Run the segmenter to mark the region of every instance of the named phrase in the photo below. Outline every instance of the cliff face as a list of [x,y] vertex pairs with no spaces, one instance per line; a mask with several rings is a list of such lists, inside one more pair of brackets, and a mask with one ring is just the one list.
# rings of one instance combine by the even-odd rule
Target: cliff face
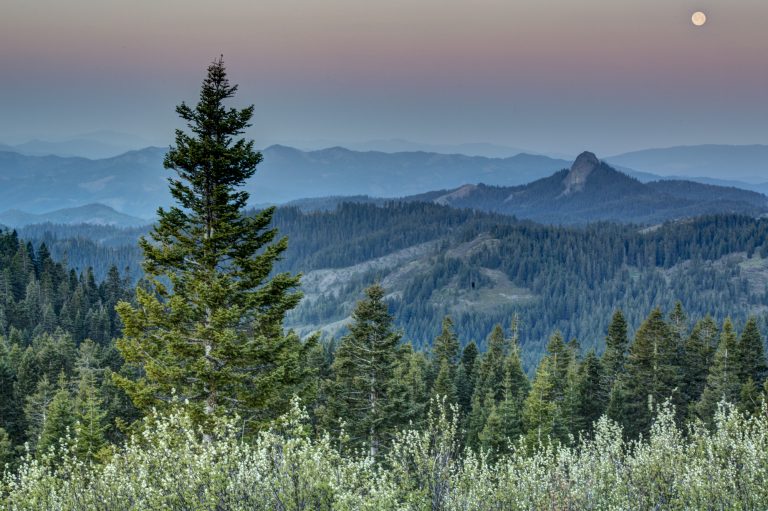
[[577,157],[569,172],[563,180],[564,189],[561,196],[567,196],[575,192],[582,191],[590,174],[601,164],[598,159],[592,152],[584,152]]

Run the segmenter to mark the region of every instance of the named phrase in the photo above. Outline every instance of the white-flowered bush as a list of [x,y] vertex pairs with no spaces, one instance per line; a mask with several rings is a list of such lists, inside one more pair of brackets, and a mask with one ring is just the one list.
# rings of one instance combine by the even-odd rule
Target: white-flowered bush
[[768,508],[768,414],[747,418],[725,404],[718,411],[714,432],[699,425],[684,433],[675,426],[672,410],[662,406],[648,439],[626,442],[619,427],[603,417],[597,425],[593,439],[583,439],[574,447],[548,445],[531,455],[523,442],[512,446],[512,453],[493,462],[485,454],[460,451],[455,413],[434,413],[424,431],[402,431],[383,459],[375,461],[361,452],[344,452],[343,443],[325,436],[314,439],[309,433],[306,417],[298,405],[274,429],[249,442],[241,440],[236,421],[221,421],[214,434],[203,436],[181,411],[167,417],[151,416],[144,430],[102,464],[80,461],[70,440],[45,455],[26,459],[17,471],[4,477],[0,502],[1,510],[293,510],[628,510],[686,510],[690,509],[753,510]]

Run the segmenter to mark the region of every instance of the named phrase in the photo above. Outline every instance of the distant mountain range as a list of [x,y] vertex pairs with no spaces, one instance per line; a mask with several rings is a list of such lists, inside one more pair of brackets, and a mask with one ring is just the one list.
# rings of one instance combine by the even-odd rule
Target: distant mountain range
[[672,176],[688,179],[695,178],[726,179],[754,184],[762,184],[765,188],[761,191],[768,191],[768,145],[712,145],[682,146],[642,150],[609,157],[605,159],[608,163],[642,172],[649,172],[657,175]]
[[[539,155],[521,154],[504,158],[494,158],[430,152],[403,152],[355,151],[339,147],[310,151],[276,145],[263,149],[264,161],[247,187],[253,205],[280,204],[309,197],[363,196],[384,198],[409,197],[441,189],[451,193],[466,185],[459,194],[467,194],[469,198],[447,197],[443,200],[465,205],[476,199],[481,202],[494,201],[506,192],[493,187],[511,188],[548,178],[534,188],[549,187],[557,197],[555,182],[565,178],[552,175],[570,167],[569,161]],[[173,174],[162,168],[163,155],[168,149],[151,147],[103,159],[26,155],[0,148],[0,207],[36,214],[98,202],[133,217],[152,218],[158,206],[170,205],[166,178]],[[660,180],[681,180],[672,176],[662,176],[651,167],[642,167],[642,172],[628,164],[641,162],[637,153],[610,158],[611,165],[646,184]],[[516,191],[524,194],[516,201],[508,201],[492,210],[503,209],[515,214],[537,211],[535,200],[521,190]],[[768,184],[748,183],[704,177],[686,177],[690,180],[768,192]],[[745,156],[734,159],[744,166],[746,161],[762,154],[752,146],[744,146]],[[673,148],[669,150],[653,150],[658,162],[664,161],[659,151],[677,155],[679,151]],[[637,207],[646,212],[654,201],[646,196]],[[714,196],[720,203],[715,209],[734,206]],[[468,193],[472,186],[483,192],[485,199],[480,201],[480,191]],[[661,184],[643,188],[645,194]],[[721,161],[722,168],[731,169],[727,161]],[[595,212],[587,215],[602,218],[604,214]],[[735,175],[723,170],[721,176]],[[724,146],[728,152],[737,146]],[[643,214],[642,219],[649,219],[652,215]],[[736,203],[735,210],[745,210]],[[330,198],[325,207],[336,201]],[[696,149],[686,148],[692,155]],[[692,206],[695,212],[703,207]]]
[[[396,197],[416,194],[439,188],[454,187],[469,182],[485,182],[503,185],[522,184],[549,174],[568,165],[567,161],[526,154],[500,159],[418,152],[410,153],[358,152],[342,148],[334,148],[306,152],[283,146],[271,146],[263,151],[264,159],[256,175],[247,186],[253,204],[281,203],[306,197],[365,194],[382,197]],[[129,215],[141,217],[153,217],[156,207],[170,204],[166,178],[173,174],[161,167],[165,148],[147,148],[111,158],[95,160],[49,156],[28,156],[13,152],[0,152],[0,203],[7,208],[37,213],[95,202],[102,203]]]
[[544,223],[577,224],[599,221],[633,222],[645,224],[715,213],[737,213],[760,215],[768,212],[768,197],[757,192],[679,180],[665,180],[643,183],[599,161],[593,153],[585,152],[578,157],[570,168],[525,185],[513,187],[500,187],[484,185],[466,185],[457,188],[413,196],[410,200],[429,201],[439,204],[507,214]]
[[108,206],[100,204],[89,204],[83,206],[56,210],[41,214],[34,214],[15,209],[0,212],[0,225],[12,228],[17,228],[29,225],[49,223],[67,225],[88,224],[121,227],[137,227],[149,224],[149,220],[135,217],[118,212]]

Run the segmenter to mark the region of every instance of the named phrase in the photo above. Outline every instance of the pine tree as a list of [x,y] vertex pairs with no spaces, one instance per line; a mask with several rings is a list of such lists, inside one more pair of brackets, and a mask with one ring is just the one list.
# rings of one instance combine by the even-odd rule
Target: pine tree
[[26,428],[26,437],[34,447],[37,443],[48,419],[49,413],[49,407],[56,393],[56,388],[50,382],[47,375],[43,375],[38,382],[34,392],[25,397],[24,413]]
[[462,353],[461,361],[457,370],[456,379],[456,384],[457,398],[461,413],[466,418],[470,413],[475,386],[476,366],[476,362],[478,355],[477,345],[472,340],[464,349]]
[[434,360],[438,368],[442,365],[443,361],[446,361],[450,367],[454,368],[458,362],[459,350],[459,341],[454,331],[453,322],[449,316],[445,316],[443,320],[441,332],[439,336],[434,339],[432,350]]
[[719,345],[715,354],[713,364],[709,372],[705,388],[697,407],[699,417],[706,422],[711,422],[717,408],[718,403],[723,400],[733,404],[739,404],[741,387],[738,346],[737,337],[730,319],[724,321]]
[[83,459],[92,460],[96,458],[98,454],[107,444],[105,434],[108,428],[106,421],[107,414],[103,409],[103,403],[96,387],[96,382],[93,372],[84,372],[81,377],[76,400],[76,418],[75,432],[77,439],[77,452]]
[[427,407],[430,401],[426,378],[428,360],[424,353],[413,349],[412,344],[404,344],[398,351],[398,359],[391,387],[392,400],[389,407],[392,411],[392,415],[389,419],[393,427],[404,427],[409,424],[419,427],[425,418]]
[[432,350],[433,358],[432,363],[433,367],[432,372],[435,376],[432,392],[433,397],[440,397],[445,396],[448,404],[457,402],[456,381],[456,372],[459,353],[459,342],[454,332],[453,323],[450,317],[446,316],[443,320],[441,334],[434,340]]
[[763,340],[758,327],[757,321],[754,317],[750,317],[745,325],[744,329],[741,336],[738,348],[738,365],[740,369],[740,378],[743,383],[751,378],[756,386],[760,387],[768,374],[768,368],[766,362]]
[[530,389],[530,383],[523,369],[521,357],[521,349],[518,343],[516,335],[511,340],[510,352],[505,360],[504,368],[505,372],[504,387],[504,401],[509,401],[517,403],[521,406],[527,395]]
[[503,397],[504,365],[504,360],[508,350],[508,340],[505,338],[503,330],[500,324],[496,324],[488,338],[488,349],[482,356],[480,360],[475,387],[475,392],[484,398],[489,391],[493,394],[495,402],[500,402]]
[[526,440],[529,447],[533,448],[539,445],[548,443],[556,437],[556,425],[559,421],[558,412],[558,407],[554,399],[554,387],[552,367],[552,360],[548,357],[544,357],[538,367],[529,393],[525,401],[523,411],[523,422],[526,433]]
[[597,420],[602,416],[608,404],[609,396],[604,394],[602,371],[600,360],[596,355],[594,351],[590,351],[580,365],[577,383],[577,405],[576,414],[577,420],[575,432],[582,431],[588,431]]
[[568,375],[573,359],[573,355],[572,351],[564,342],[561,332],[556,331],[551,337],[547,345],[547,355],[551,362],[550,369],[552,373],[553,393],[554,399],[560,402],[563,400],[568,382]]
[[307,347],[293,333],[285,334],[282,325],[285,314],[299,303],[298,276],[282,273],[270,276],[274,264],[287,247],[287,238],[277,239],[277,229],[269,228],[275,208],[267,208],[250,217],[244,213],[249,194],[241,189],[263,158],[253,147],[253,142],[237,138],[248,126],[254,110],[252,106],[239,110],[225,107],[225,101],[233,97],[238,89],[228,81],[222,58],[210,64],[195,108],[180,104],[176,110],[192,134],[177,129],[174,147],[165,155],[164,166],[175,171],[178,177],[169,179],[171,193],[178,206],[158,210],[158,221],[149,238],[140,240],[149,287],[137,288],[137,307],[123,301],[116,307],[125,326],[123,338],[117,344],[126,361],[141,368],[141,375],[136,381],[116,374],[117,381],[140,409],[167,407],[173,393],[181,400],[188,400],[196,419],[204,424],[211,415],[238,413],[250,428],[257,428],[287,410],[292,395],[302,392],[305,374],[303,362]]
[[613,385],[616,379],[624,370],[627,354],[628,342],[626,321],[621,310],[616,310],[613,315],[608,331],[606,339],[606,349],[602,356],[603,378],[603,391],[606,395],[610,394]]
[[445,398],[447,404],[452,404],[457,402],[457,394],[455,382],[455,377],[452,375],[453,371],[448,361],[444,359],[442,362],[433,386],[432,395],[438,398]]
[[689,409],[688,416],[694,415],[697,404],[705,387],[708,373],[712,365],[715,352],[717,348],[719,331],[716,323],[709,315],[696,323],[685,344],[685,355],[683,369],[682,388],[684,399]]
[[49,405],[47,411],[47,416],[43,425],[37,446],[37,453],[47,452],[51,447],[57,445],[68,437],[74,436],[75,417],[70,393],[66,387],[67,382],[63,374],[59,378],[58,388]]
[[653,310],[638,330],[630,350],[626,365],[626,377],[623,381],[622,402],[623,410],[621,414],[626,432],[631,436],[649,431],[656,407],[670,398],[679,411],[680,397],[679,389],[680,369],[675,363],[677,359],[677,347],[675,340],[663,318],[661,311],[657,308]]
[[397,361],[397,349],[401,335],[392,328],[392,317],[384,300],[384,290],[380,285],[375,284],[365,290],[366,298],[358,302],[352,315],[353,322],[349,327],[349,334],[342,338],[333,365],[336,381],[335,397],[338,417],[347,423],[347,431],[355,444],[367,446],[372,456],[377,456],[397,423],[397,401],[393,402],[392,389]]

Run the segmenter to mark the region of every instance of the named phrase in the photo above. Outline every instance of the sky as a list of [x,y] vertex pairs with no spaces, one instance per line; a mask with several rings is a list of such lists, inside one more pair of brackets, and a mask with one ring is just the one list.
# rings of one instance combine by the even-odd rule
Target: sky
[[[153,144],[169,144],[173,130],[181,125],[173,109],[181,100],[195,102],[207,64],[223,53],[231,81],[240,85],[236,105],[255,104],[256,114],[250,134],[261,147],[274,143],[302,146],[358,143],[368,140],[398,138],[433,144],[486,142],[563,155],[589,149],[602,156],[651,147],[707,143],[748,144],[768,142],[768,39],[765,35],[768,7],[766,0],[226,0],[4,0],[0,25],[0,142],[19,143],[29,138],[62,139],[102,129],[131,134]],[[699,29],[690,22],[692,12],[705,11],[709,21]]]

